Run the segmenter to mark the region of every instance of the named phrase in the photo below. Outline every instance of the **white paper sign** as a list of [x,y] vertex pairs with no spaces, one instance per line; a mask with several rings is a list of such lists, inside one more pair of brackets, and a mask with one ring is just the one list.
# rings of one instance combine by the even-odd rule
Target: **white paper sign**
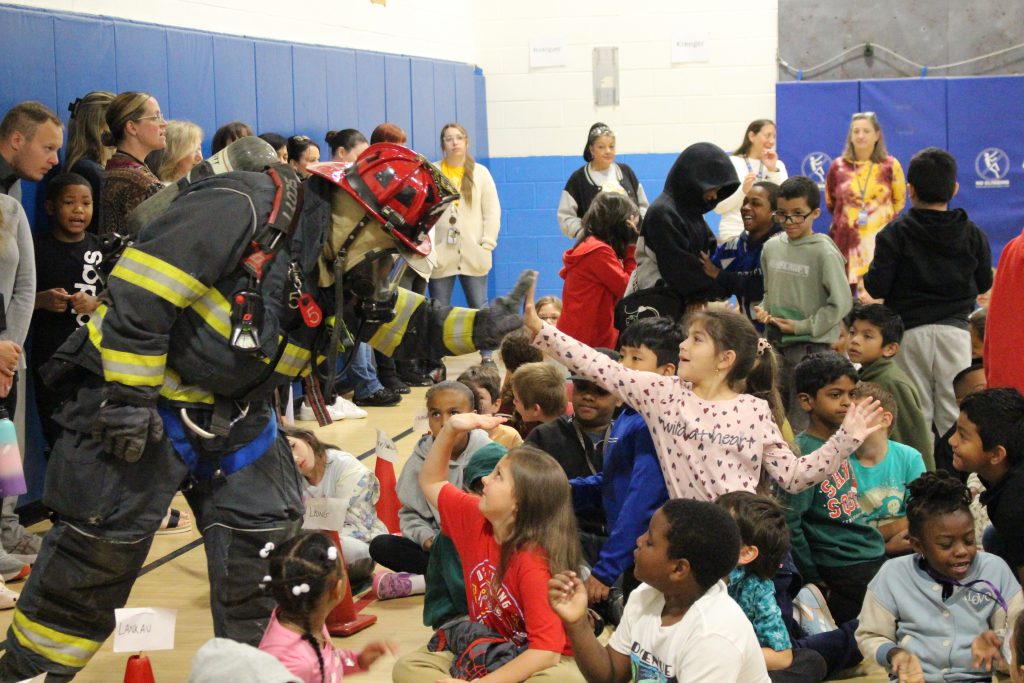
[[123,608],[115,610],[116,627],[114,641],[114,653],[166,650],[174,649],[176,610],[161,608]]
[[375,454],[378,459],[386,460],[392,463],[396,463],[398,452],[397,447],[392,439],[381,429],[376,429],[377,437],[375,449]]
[[47,674],[43,673],[35,677],[18,682],[20,683],[44,683]]
[[530,42],[530,57],[529,62],[530,68],[562,67],[567,65],[568,59],[568,53],[566,41],[559,39],[542,39]]
[[414,434],[419,435],[424,434],[430,431],[428,416],[425,408],[422,408],[415,413],[413,426]]
[[303,529],[312,530],[331,530],[340,532],[343,528],[347,511],[347,501],[330,497],[307,498],[303,525]]
[[685,33],[675,35],[672,40],[671,55],[671,63],[700,62],[709,62],[708,34]]

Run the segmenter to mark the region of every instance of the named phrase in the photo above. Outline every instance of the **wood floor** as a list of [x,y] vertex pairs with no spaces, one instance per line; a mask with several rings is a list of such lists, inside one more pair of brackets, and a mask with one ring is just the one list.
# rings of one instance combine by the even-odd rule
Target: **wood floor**
[[[213,636],[208,604],[209,598],[205,555],[201,544],[192,544],[201,537],[194,531],[155,539],[147,564],[163,562],[146,572],[136,583],[127,606],[172,608],[178,610],[175,650],[149,653],[157,683],[182,683],[187,680],[192,658],[199,647]],[[344,421],[316,430],[322,439],[357,455],[374,448],[377,427],[393,437],[411,429],[416,411],[425,407],[425,389],[414,389],[397,407],[369,409],[368,419]],[[369,641],[384,639],[395,641],[402,653],[424,646],[432,632],[422,625],[422,596],[381,602],[371,602],[362,612],[378,616],[377,624],[349,638],[335,638],[336,646],[358,650]],[[111,640],[106,643],[76,680],[85,683],[121,683],[128,654],[114,654]],[[378,661],[370,672],[351,678],[366,683],[389,682],[394,658],[386,657]],[[879,667],[863,665],[848,679],[868,683],[882,683],[888,679]],[[480,360],[477,354],[447,359],[448,375],[453,379],[465,368]],[[401,456],[397,473],[416,443],[416,435],[410,434],[396,442]],[[0,612],[0,628],[6,633],[13,611]],[[175,506],[188,508],[183,498],[177,496]],[[364,461],[373,468],[373,455]],[[19,583],[9,585],[14,590],[19,590]],[[39,525],[35,530],[42,531],[46,525]]]

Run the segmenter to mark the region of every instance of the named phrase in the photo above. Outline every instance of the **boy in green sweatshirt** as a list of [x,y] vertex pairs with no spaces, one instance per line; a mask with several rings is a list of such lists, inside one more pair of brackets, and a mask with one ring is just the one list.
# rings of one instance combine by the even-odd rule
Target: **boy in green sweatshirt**
[[769,240],[762,250],[761,264],[764,275],[765,294],[761,307],[755,309],[759,320],[766,325],[766,335],[781,353],[783,364],[782,373],[788,418],[795,432],[805,429],[809,421],[793,390],[792,373],[796,365],[809,354],[828,350],[838,338],[843,317],[850,311],[852,304],[851,288],[846,273],[845,259],[828,235],[813,233],[813,221],[821,215],[819,187],[803,175],[786,179],[779,189],[775,219],[785,232]]
[[897,406],[896,417],[890,433],[891,440],[915,449],[922,454],[926,467],[930,472],[935,469],[934,452],[930,427],[925,420],[920,398],[915,384],[894,361],[902,341],[904,326],[901,317],[886,306],[879,304],[856,306],[851,314],[850,343],[848,354],[851,361],[861,364],[859,373],[861,381],[876,383],[892,394]]
[[[818,585],[826,595],[829,610],[838,625],[856,617],[859,612],[868,584],[885,560],[885,542],[878,531],[867,523],[858,499],[854,470],[845,460],[839,470],[819,484],[798,494],[783,494],[782,501],[787,510],[786,519],[791,532],[791,552],[804,581]],[[800,403],[809,415],[809,428],[795,437],[803,454],[817,450],[838,430],[852,401],[858,375],[851,362],[833,351],[810,355],[796,366],[794,381]]]

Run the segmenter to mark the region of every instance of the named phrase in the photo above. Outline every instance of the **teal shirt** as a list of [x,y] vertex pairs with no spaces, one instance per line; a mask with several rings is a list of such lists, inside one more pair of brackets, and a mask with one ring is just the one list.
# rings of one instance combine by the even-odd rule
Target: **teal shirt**
[[916,449],[921,455],[927,469],[933,471],[935,467],[932,443],[931,426],[925,422],[920,398],[915,384],[895,362],[892,358],[880,358],[874,362],[863,366],[859,370],[860,381],[877,383],[892,394],[896,403],[897,410],[890,434],[892,440]]
[[906,516],[906,508],[905,497],[907,484],[917,478],[926,471],[921,454],[911,447],[889,440],[886,454],[882,461],[871,467],[861,465],[855,454],[849,459],[854,472],[859,502],[864,513],[864,520],[876,527]]
[[[854,471],[848,460],[844,461],[838,470],[820,483],[797,494],[783,494],[782,501],[786,509],[786,519],[791,532],[791,551],[795,562],[805,582],[815,582],[821,579],[817,566],[835,568],[884,558],[885,544],[879,532],[867,522],[858,499]],[[808,454],[823,446],[825,441],[803,432],[795,438],[803,454]]]

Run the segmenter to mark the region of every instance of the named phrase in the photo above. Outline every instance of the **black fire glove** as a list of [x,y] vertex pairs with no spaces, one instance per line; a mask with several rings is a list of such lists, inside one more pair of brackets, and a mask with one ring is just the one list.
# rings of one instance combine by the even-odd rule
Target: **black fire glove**
[[473,332],[473,341],[477,349],[496,349],[506,334],[524,326],[521,314],[524,298],[535,283],[537,275],[536,271],[527,270],[522,272],[509,294],[496,298],[478,311]]
[[108,383],[104,388],[104,399],[99,411],[94,434],[102,443],[104,450],[117,457],[131,463],[137,462],[142,456],[148,443],[154,443],[163,438],[164,432],[161,418],[156,408],[156,393],[149,389],[137,388],[115,383]]

